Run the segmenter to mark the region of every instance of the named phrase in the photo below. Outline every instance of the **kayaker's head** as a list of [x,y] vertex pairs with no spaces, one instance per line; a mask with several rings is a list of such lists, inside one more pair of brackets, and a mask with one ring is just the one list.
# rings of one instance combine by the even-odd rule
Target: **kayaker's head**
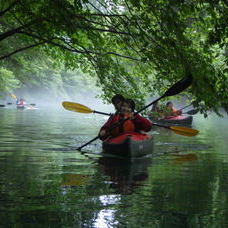
[[151,111],[156,112],[159,110],[159,103],[157,102],[155,102],[152,107]]
[[171,108],[173,108],[173,103],[169,101],[169,102],[166,103],[166,107]]
[[126,101],[128,103],[130,107],[132,112],[134,112],[135,108],[135,103],[133,99],[125,99],[125,103]]
[[115,94],[117,95],[113,96],[111,102],[112,100],[112,103],[117,111],[120,111],[122,104],[124,101],[125,100],[123,96],[119,94]]
[[131,99],[125,99],[123,103],[122,102],[121,110],[121,114],[129,114],[133,112],[134,112],[135,106],[135,102]]

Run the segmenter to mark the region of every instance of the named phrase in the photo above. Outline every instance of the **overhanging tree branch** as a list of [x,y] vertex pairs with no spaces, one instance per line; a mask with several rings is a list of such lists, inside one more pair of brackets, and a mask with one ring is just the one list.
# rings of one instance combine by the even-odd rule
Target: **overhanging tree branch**
[[[108,52],[98,52],[85,49],[84,50],[84,51],[77,49],[63,39],[62,38],[54,37],[53,37],[49,39],[44,38],[39,36],[35,34],[30,33],[21,31],[20,34],[24,34],[28,36],[32,37],[45,42],[54,46],[56,46],[67,51],[74,52],[72,53],[87,54],[104,55],[113,55],[124,58],[131,59],[136,61],[140,61],[141,60],[133,57],[127,56],[110,51]],[[66,46],[64,45],[54,41],[52,40],[58,40],[68,45]]]
[[36,43],[32,45],[27,46],[16,50],[12,52],[2,56],[0,56],[0,60],[3,60],[19,52],[21,52],[34,47],[47,43],[44,41],[42,42]]
[[79,15],[75,15],[76,18],[79,18],[84,20],[90,23],[102,26],[110,28],[113,28],[109,25],[100,23],[101,22],[97,22],[89,19],[84,16]]
[[37,19],[35,20],[34,20],[29,23],[25,24],[13,29],[3,33],[0,35],[0,41],[1,41],[15,34],[20,32],[22,30],[26,28],[29,28],[30,26],[35,24],[36,23],[41,21],[42,20],[44,19]]

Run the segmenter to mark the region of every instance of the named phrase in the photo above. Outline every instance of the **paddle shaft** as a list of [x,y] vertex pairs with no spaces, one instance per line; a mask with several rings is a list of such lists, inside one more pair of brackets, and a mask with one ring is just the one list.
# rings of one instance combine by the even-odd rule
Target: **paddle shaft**
[[188,111],[185,113],[183,114],[194,115],[196,114],[200,111],[198,109],[195,109]]
[[76,150],[81,151],[81,149],[85,147],[86,146],[99,138],[99,136],[97,136],[85,144],[77,148]]
[[168,126],[162,125],[161,124],[153,123],[154,126],[163,127],[163,128],[172,129]]
[[105,112],[95,111],[94,109],[93,113],[101,114],[104,115],[111,116],[113,114],[103,113]]
[[190,104],[186,106],[178,110],[180,111],[192,105],[193,104]]

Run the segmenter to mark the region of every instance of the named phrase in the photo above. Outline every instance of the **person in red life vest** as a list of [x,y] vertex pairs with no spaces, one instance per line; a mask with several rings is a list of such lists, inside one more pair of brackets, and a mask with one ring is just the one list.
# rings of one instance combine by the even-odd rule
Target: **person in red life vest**
[[173,103],[169,101],[169,102],[166,103],[166,106],[169,112],[168,112],[167,116],[178,116],[182,114],[182,111],[180,110],[178,110],[173,107]]
[[[113,116],[119,114],[120,112],[121,107],[125,99],[122,95],[118,94],[117,94],[113,96],[111,100],[113,105],[114,105],[115,109],[115,114],[110,116],[107,122],[104,124],[99,133],[100,138],[102,138],[105,134],[106,136],[106,130],[110,125],[113,120]],[[107,128],[106,126],[107,124]]]
[[[152,124],[150,121],[144,118],[138,114],[134,115],[135,104],[133,100],[131,99],[125,99],[122,105],[119,114],[118,112],[109,119],[104,125],[101,129],[99,135],[101,140],[102,139],[103,140],[108,137],[114,137],[124,132],[132,132],[146,131],[146,132],[151,130]],[[113,125],[117,124],[122,121],[124,120],[122,119],[128,119],[115,128],[111,130],[109,130]]]

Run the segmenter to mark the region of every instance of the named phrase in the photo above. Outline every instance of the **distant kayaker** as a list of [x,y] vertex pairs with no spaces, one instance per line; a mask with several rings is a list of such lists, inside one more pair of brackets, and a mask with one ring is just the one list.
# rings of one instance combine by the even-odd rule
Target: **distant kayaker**
[[149,114],[153,119],[158,120],[162,118],[164,118],[164,112],[162,106],[161,107],[157,101],[152,107],[150,114]]
[[175,109],[173,103],[170,101],[166,103],[166,106],[168,110],[168,114],[167,112],[166,116],[178,116],[182,114],[182,111],[180,110]]
[[20,106],[25,106],[26,105],[26,101],[24,99],[20,98],[19,102],[16,104]]
[[[104,124],[100,131],[99,135],[102,140],[108,137],[109,136],[113,137],[118,135],[124,132],[136,132],[145,131],[147,132],[151,130],[152,124],[149,120],[144,118],[140,115],[139,114],[135,115],[134,113],[135,107],[135,102],[131,99],[125,99],[121,106],[120,111],[120,112],[110,117],[108,121]],[[116,124],[124,119],[129,119],[125,121],[120,125],[112,130],[108,130],[115,124]]]
[[155,102],[152,107],[151,111],[154,112],[160,112],[161,110],[160,111],[159,103],[157,102]]

